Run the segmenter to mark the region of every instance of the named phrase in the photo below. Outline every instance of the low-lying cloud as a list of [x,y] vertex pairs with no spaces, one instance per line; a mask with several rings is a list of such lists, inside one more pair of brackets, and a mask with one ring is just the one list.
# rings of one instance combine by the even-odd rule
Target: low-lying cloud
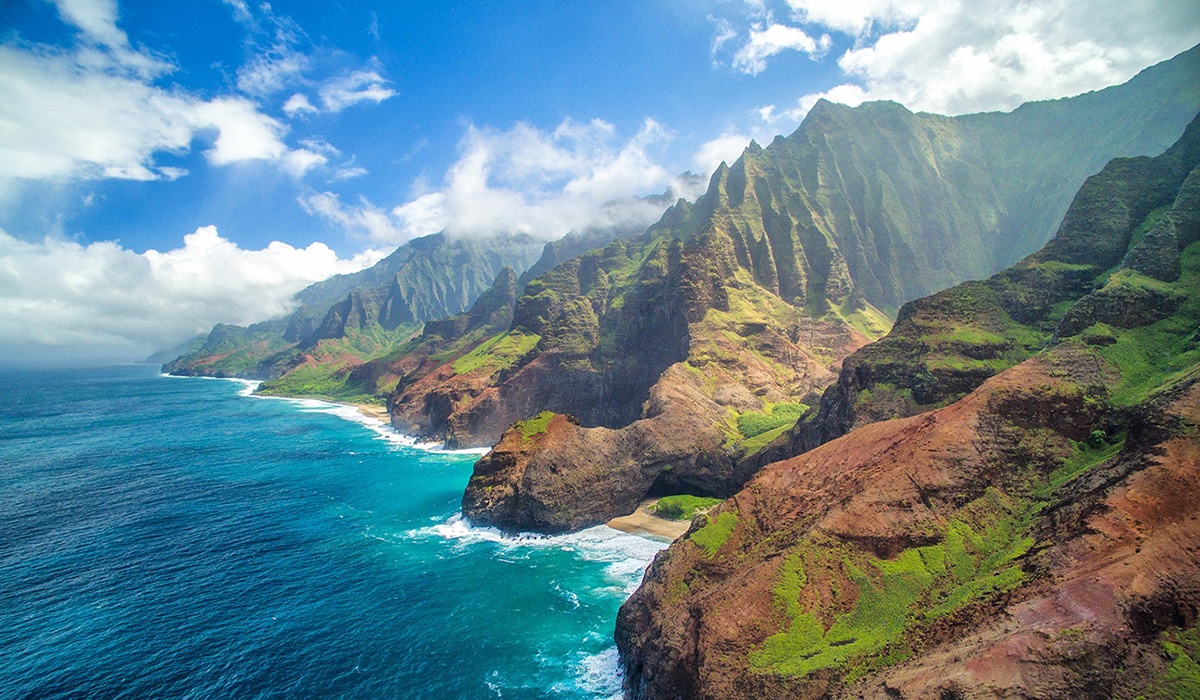
[[[344,202],[333,192],[309,193],[298,200],[305,210],[348,232],[375,242],[394,244],[439,231],[458,236],[484,236],[502,232],[523,232],[546,240],[557,238],[572,230],[594,227],[647,227],[659,218],[666,206],[660,201],[646,201],[640,197],[670,191],[677,196],[695,197],[690,179],[679,180],[660,164],[660,152],[672,137],[660,124],[648,118],[635,135],[622,139],[613,125],[601,120],[578,122],[568,119],[549,132],[521,122],[506,130],[468,126],[458,145],[459,158],[446,173],[442,186],[419,185],[408,201],[388,210],[361,198],[356,202]],[[728,139],[708,152],[731,153]],[[705,167],[710,172],[716,162]]]
[[369,251],[345,260],[319,241],[301,249],[277,241],[260,250],[247,250],[220,236],[214,226],[205,226],[184,237],[182,247],[162,252],[152,249],[139,254],[112,242],[81,243],[51,238],[36,243],[20,240],[0,229],[0,344],[8,355],[31,356],[57,351],[76,351],[139,359],[154,350],[173,346],[221,322],[245,324],[286,314],[294,308],[293,294],[315,281],[364,268],[382,258],[384,251]]

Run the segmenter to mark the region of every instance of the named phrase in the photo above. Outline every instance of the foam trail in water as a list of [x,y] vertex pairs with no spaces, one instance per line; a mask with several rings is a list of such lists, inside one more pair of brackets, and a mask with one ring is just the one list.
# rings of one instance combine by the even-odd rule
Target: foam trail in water
[[640,583],[643,573],[658,552],[669,546],[668,542],[622,532],[603,525],[564,535],[545,535],[533,533],[507,535],[495,528],[473,526],[460,514],[455,514],[444,521],[427,527],[409,531],[406,535],[416,539],[436,537],[455,542],[455,546],[464,548],[485,543],[496,545],[505,556],[519,558],[531,550],[554,549],[573,553],[582,560],[608,563],[604,573],[606,579],[625,597],[632,594]]
[[576,682],[579,689],[595,697],[607,700],[620,700],[623,696],[623,687],[624,673],[620,665],[617,647],[612,646],[596,654],[585,656],[579,663],[576,670]]
[[[386,421],[363,413],[356,407],[352,405],[313,399],[271,396],[255,394],[262,381],[236,378],[202,377],[184,377],[182,378],[213,379],[241,384],[242,388],[237,392],[241,396],[253,398],[283,401],[295,405],[305,412],[313,412],[330,414],[347,421],[360,424],[376,433],[378,438],[395,445],[435,453],[453,455],[483,455],[489,453],[491,448],[473,448],[458,450],[445,449],[443,443],[418,442],[415,438],[401,434]],[[163,377],[176,377],[176,375],[162,374]]]

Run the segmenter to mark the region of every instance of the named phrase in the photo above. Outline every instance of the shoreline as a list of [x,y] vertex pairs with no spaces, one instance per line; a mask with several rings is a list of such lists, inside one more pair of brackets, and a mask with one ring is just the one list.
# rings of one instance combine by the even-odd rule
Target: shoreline
[[353,407],[366,417],[383,421],[387,425],[391,426],[391,420],[390,415],[385,407],[369,404],[348,403],[343,405]]
[[608,527],[633,535],[648,535],[664,538],[673,541],[684,535],[690,527],[692,521],[685,521],[664,519],[652,514],[649,509],[658,502],[658,499],[650,499],[642,502],[632,514],[611,519],[606,523]]

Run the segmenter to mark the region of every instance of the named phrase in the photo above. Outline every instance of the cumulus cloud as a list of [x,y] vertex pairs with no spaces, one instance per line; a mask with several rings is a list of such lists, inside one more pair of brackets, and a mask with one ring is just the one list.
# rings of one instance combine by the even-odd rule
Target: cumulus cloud
[[[829,35],[822,35],[819,39],[815,39],[799,28],[775,23],[765,25],[759,24],[750,29],[748,41],[733,56],[733,68],[748,74],[756,75],[766,69],[768,58],[787,50],[796,50],[816,57],[828,50],[831,42]],[[714,38],[714,48],[719,51],[720,45]],[[724,36],[719,33],[718,38]]]
[[646,195],[669,191],[673,196],[694,195],[693,178],[672,178],[657,159],[658,151],[671,137],[655,120],[646,120],[635,135],[623,139],[612,124],[599,120],[581,123],[568,119],[548,131],[521,122],[507,130],[468,126],[458,145],[459,156],[439,187],[418,181],[408,201],[387,210],[361,197],[349,204],[332,192],[309,193],[297,200],[305,210],[350,233],[372,241],[393,244],[440,231],[463,236],[484,236],[502,232],[524,232],[549,241],[572,230],[590,227],[644,227],[656,221],[666,207],[662,198],[644,199]]
[[319,111],[310,101],[307,96],[301,93],[295,93],[285,102],[282,108],[287,115],[294,118],[301,115],[312,113],[316,113]]
[[274,161],[292,172],[301,173],[319,162],[310,154],[295,152],[283,142],[287,127],[261,111],[253,101],[239,95],[202,99],[179,88],[158,86],[156,79],[171,72],[175,67],[144,50],[132,48],[123,32],[116,25],[116,3],[99,0],[59,0],[60,15],[80,30],[81,38],[69,49],[12,42],[0,45],[0,191],[14,179],[58,180],[111,178],[141,180],[174,179],[184,171],[158,165],[157,154],[186,152],[199,135],[215,131],[215,140],[205,156],[214,166],[256,160]]
[[912,109],[949,114],[1011,109],[1026,101],[1069,96],[1123,82],[1143,68],[1170,57],[1200,42],[1200,6],[1192,0],[1157,0],[1139,3],[1114,3],[1103,0],[1053,0],[1031,3],[1020,0],[1004,0],[983,4],[954,0],[787,0],[793,24],[809,32],[830,31],[851,38],[851,45],[836,59],[846,82],[818,94],[805,95],[792,105],[779,109],[769,104],[761,114],[784,122],[801,118],[820,96],[853,104],[866,100],[886,99],[899,101]]
[[711,174],[721,162],[734,163],[750,142],[752,137],[738,133],[727,133],[701,145],[693,159],[693,166],[698,173]]
[[36,244],[18,239],[0,229],[0,346],[10,349],[82,348],[142,356],[151,350],[172,346],[221,322],[244,324],[282,315],[294,309],[293,295],[309,284],[338,273],[354,272],[382,259],[383,251],[372,251],[344,260],[321,242],[300,249],[277,241],[260,250],[245,250],[219,235],[215,227],[205,226],[184,237],[182,247],[162,252],[150,250],[140,254],[112,242],[81,243],[51,238]]
[[591,226],[635,226],[652,223],[664,208],[637,200],[636,196],[665,190],[673,179],[655,158],[656,150],[671,138],[662,126],[649,118],[632,137],[622,141],[613,125],[600,120],[578,122],[567,119],[550,132],[521,123],[506,131],[470,126],[459,144],[459,159],[447,173],[444,186],[430,191],[420,191],[408,202],[394,209],[392,214],[411,235],[442,229],[453,235],[484,235],[500,231],[526,232],[549,240],[572,230]]

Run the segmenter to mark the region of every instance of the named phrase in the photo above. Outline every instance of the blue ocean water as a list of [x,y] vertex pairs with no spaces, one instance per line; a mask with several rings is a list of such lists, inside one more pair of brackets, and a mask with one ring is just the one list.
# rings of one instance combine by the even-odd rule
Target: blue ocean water
[[127,366],[87,370],[0,373],[0,698],[115,697],[590,698],[620,696],[620,681],[611,633],[617,611],[662,543],[601,528],[558,538],[503,538],[493,531],[470,528],[455,515],[476,456],[430,453],[402,443],[352,410],[318,402],[258,399],[234,381],[161,377],[153,367]]

